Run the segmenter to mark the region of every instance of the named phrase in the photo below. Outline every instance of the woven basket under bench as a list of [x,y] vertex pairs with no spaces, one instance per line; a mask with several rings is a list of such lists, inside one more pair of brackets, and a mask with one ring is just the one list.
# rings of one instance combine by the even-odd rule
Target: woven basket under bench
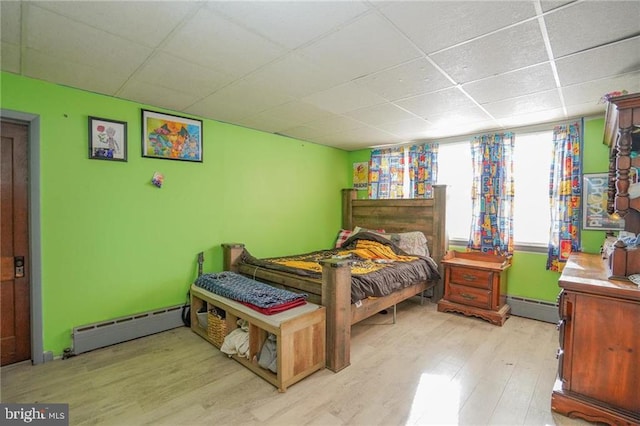
[[227,329],[226,324],[226,319],[221,317],[215,310],[210,310],[207,315],[207,333],[208,339],[212,344],[218,348],[222,346],[226,333]]

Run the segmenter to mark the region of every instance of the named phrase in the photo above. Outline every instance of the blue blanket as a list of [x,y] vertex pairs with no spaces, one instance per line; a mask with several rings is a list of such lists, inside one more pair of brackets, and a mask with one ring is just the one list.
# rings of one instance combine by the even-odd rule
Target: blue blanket
[[203,274],[195,280],[195,285],[215,294],[240,302],[253,305],[265,309],[269,309],[282,305],[286,305],[299,300],[306,300],[307,295],[273,287],[233,272],[227,271],[227,272]]

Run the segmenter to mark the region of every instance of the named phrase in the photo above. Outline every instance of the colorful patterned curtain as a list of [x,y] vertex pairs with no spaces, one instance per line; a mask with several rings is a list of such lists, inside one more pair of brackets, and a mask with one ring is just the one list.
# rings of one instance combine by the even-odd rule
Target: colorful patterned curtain
[[378,149],[372,151],[369,166],[369,178],[368,197],[371,199],[380,199],[403,198],[404,171],[405,163],[405,146],[400,148]]
[[501,255],[513,255],[513,204],[514,190],[513,167],[513,153],[515,137],[512,133],[476,136],[471,142],[471,148],[473,168],[472,203],[472,222],[470,239],[467,248],[471,251],[478,251]]
[[581,123],[577,122],[567,125],[555,126],[553,133],[553,158],[550,173],[549,191],[551,210],[551,228],[548,249],[547,269],[561,272],[571,252],[580,250],[581,189],[581,154],[582,150]]
[[430,144],[414,145],[409,148],[409,197],[414,198],[433,198],[433,186],[437,180],[437,169],[438,143],[428,143]]

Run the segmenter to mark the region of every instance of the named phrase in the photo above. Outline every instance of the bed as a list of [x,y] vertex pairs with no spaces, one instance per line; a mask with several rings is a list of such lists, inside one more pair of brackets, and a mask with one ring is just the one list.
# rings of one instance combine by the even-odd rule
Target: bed
[[[327,354],[327,367],[336,373],[350,364],[350,347],[351,325],[363,320],[402,301],[428,291],[431,302],[437,302],[443,295],[443,281],[435,273],[432,278],[411,282],[385,296],[361,299],[352,304],[352,278],[351,268],[352,260],[332,255],[320,261],[321,276],[300,275],[284,270],[266,268],[263,264],[249,264],[251,256],[242,243],[223,244],[224,269],[236,272],[266,283],[293,291],[307,293],[309,302],[325,305],[327,330],[326,342]],[[342,229],[352,229],[356,226],[371,230],[384,229],[386,234],[419,231],[426,236],[430,256],[436,264],[439,275],[443,276],[440,262],[446,251],[448,244],[445,228],[446,202],[446,186],[435,185],[434,199],[357,200],[357,191],[353,189],[342,189]]]

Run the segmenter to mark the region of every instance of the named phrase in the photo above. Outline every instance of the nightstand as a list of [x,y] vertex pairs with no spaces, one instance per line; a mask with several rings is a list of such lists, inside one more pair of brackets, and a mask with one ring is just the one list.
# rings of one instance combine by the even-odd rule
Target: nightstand
[[445,278],[444,285],[444,297],[438,303],[438,312],[457,312],[469,316],[475,316],[487,320],[493,324],[502,326],[510,313],[510,308],[506,301],[507,277],[506,271],[511,265],[511,257],[472,252],[465,252],[449,251],[441,262],[444,267]]

